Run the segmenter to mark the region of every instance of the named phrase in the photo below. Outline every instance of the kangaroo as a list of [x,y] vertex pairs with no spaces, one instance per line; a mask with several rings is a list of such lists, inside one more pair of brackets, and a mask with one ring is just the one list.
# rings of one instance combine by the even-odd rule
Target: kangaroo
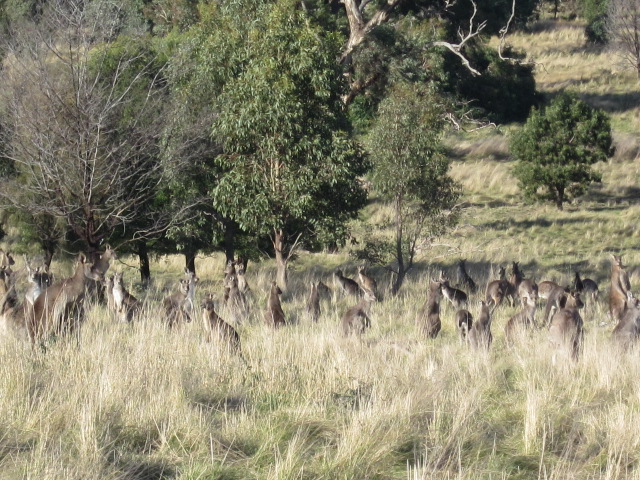
[[431,281],[429,287],[429,291],[427,299],[424,305],[419,312],[416,318],[416,324],[423,334],[431,338],[435,338],[438,334],[441,328],[440,311],[440,301],[442,294],[442,290],[441,283],[436,281]]
[[241,293],[246,296],[250,292],[250,288],[247,282],[245,274],[246,272],[246,262],[239,259],[235,264],[235,273],[236,275],[238,288]]
[[506,285],[507,286],[505,296],[509,298],[511,306],[514,306],[516,303],[516,299],[518,295],[520,285],[524,279],[524,275],[519,268],[519,262],[512,262],[512,269],[511,274]]
[[344,276],[342,270],[336,270],[334,276],[334,280],[336,284],[336,289],[340,291],[345,295],[352,295],[357,296],[361,295],[361,290],[357,282],[350,278]]
[[497,308],[502,302],[508,291],[509,283],[506,279],[506,273],[505,268],[501,266],[499,269],[499,280],[492,281],[487,285],[485,301],[487,305],[493,305],[493,309]]
[[240,337],[235,329],[228,323],[221,318],[215,311],[215,306],[212,293],[209,293],[202,304],[203,310],[203,319],[206,335],[206,341],[211,342],[216,338],[227,345],[230,351],[237,354],[242,358]]
[[10,253],[11,252],[5,252],[4,250],[0,249],[0,267],[4,267],[10,270],[10,267],[14,265],[15,261]]
[[544,299],[548,299],[551,292],[555,289],[561,286],[555,282],[551,281],[543,281],[538,284],[538,297]]
[[272,281],[270,293],[267,305],[267,309],[264,314],[264,317],[266,325],[274,328],[278,328],[286,324],[284,313],[282,309],[279,295],[281,295],[282,291],[277,285],[275,281]]
[[352,307],[346,311],[342,318],[342,328],[344,337],[353,334],[362,335],[366,329],[370,328],[371,322],[369,316],[371,304],[376,301],[375,295],[370,290],[364,290],[362,299],[356,306]]
[[569,287],[556,286],[547,294],[547,302],[543,316],[542,325],[549,326],[552,318],[557,310],[564,308],[568,293],[570,293]]
[[622,257],[617,255],[612,255],[611,284],[609,299],[609,306],[611,315],[614,320],[618,322],[623,318],[626,307],[627,294],[631,289],[628,275],[622,262]]
[[39,295],[33,304],[33,314],[29,320],[28,325],[30,339],[34,342],[41,340],[48,334],[52,332],[59,333],[67,332],[71,333],[81,322],[83,318],[83,305],[86,287],[92,282],[102,281],[104,277],[102,273],[93,269],[92,265],[87,262],[84,254],[80,254],[76,263],[76,268],[73,276],[50,286]]
[[477,286],[471,277],[467,273],[465,264],[466,260],[462,259],[458,261],[456,272],[457,276],[457,282],[459,286],[465,287],[472,293],[477,292]]
[[579,271],[575,271],[575,273],[573,289],[583,294],[588,295],[593,299],[591,300],[596,300],[599,293],[599,289],[597,284],[594,280],[587,278],[581,279]]
[[307,311],[312,321],[316,323],[318,322],[321,313],[320,302],[320,297],[318,289],[318,282],[312,281],[310,285],[310,291],[309,298],[307,304]]
[[488,304],[484,301],[480,301],[480,314],[477,321],[474,322],[469,332],[469,342],[471,346],[477,349],[481,348],[488,349],[492,343],[491,322],[492,321],[491,314]]
[[554,314],[549,329],[549,338],[552,345],[557,348],[570,348],[572,359],[577,360],[579,355],[583,336],[583,321],[578,310],[584,306],[581,300],[579,292],[569,292],[565,294],[564,307],[559,308]]
[[450,301],[453,306],[457,309],[460,309],[466,305],[468,299],[467,295],[464,291],[451,287],[448,280],[444,275],[444,272],[441,272],[440,281],[441,285],[442,293],[445,298]]
[[627,308],[623,317],[613,330],[612,337],[624,350],[628,349],[634,345],[640,335],[640,300],[634,297],[631,292],[627,292]]
[[166,319],[170,329],[184,322],[192,322],[192,317],[191,315],[193,308],[196,287],[199,280],[192,272],[186,272],[186,278],[180,280],[180,287],[178,291],[169,296],[164,299],[163,304],[166,315]]
[[376,297],[377,293],[377,283],[375,279],[365,274],[365,266],[359,266],[358,269],[358,275],[360,283],[360,287],[361,287],[363,291],[369,291],[375,295]]
[[533,327],[537,328],[537,324],[535,320],[536,304],[537,296],[522,296],[523,310],[510,318],[505,327],[505,337],[508,344],[512,343],[516,331],[521,328],[530,329]]
[[28,281],[30,285],[25,295],[25,300],[29,305],[33,306],[38,296],[52,284],[54,277],[45,271],[41,271],[39,266],[33,271],[28,263],[26,265],[28,277]]
[[248,312],[248,304],[245,296],[238,286],[238,277],[234,274],[229,274],[225,279],[225,287],[224,304],[230,311],[234,321],[238,323],[244,319]]
[[4,304],[0,313],[4,313],[4,311],[15,307],[18,303],[17,293],[14,287],[15,285],[15,273],[8,267],[4,266],[0,266],[0,297],[6,296]]
[[534,280],[530,279],[523,279],[518,288],[518,295],[522,302],[522,306],[526,308],[529,302],[529,300],[533,300],[534,303],[537,302],[539,296],[538,291],[538,286]]
[[106,295],[107,308],[111,311],[116,311],[116,308],[113,294],[114,280],[114,276],[112,275],[105,278],[103,285],[104,291]]
[[112,294],[115,307],[120,316],[120,320],[125,323],[129,323],[133,320],[133,316],[140,310],[140,304],[139,300],[128,292],[124,286],[122,275],[121,273],[117,273],[113,278],[113,283]]
[[20,340],[29,340],[27,320],[33,313],[33,309],[32,305],[25,302],[21,305],[17,305],[12,308],[7,308],[7,301],[9,297],[15,289],[15,285],[12,285],[7,293],[5,293],[0,301],[0,309],[3,313],[0,316],[0,333]]
[[105,252],[101,254],[97,261],[94,263],[93,267],[94,271],[101,273],[103,275],[105,275],[109,268],[112,260],[116,260],[118,258],[116,252],[107,244],[105,248]]
[[465,344],[468,340],[469,331],[472,327],[473,323],[473,316],[467,309],[461,309],[456,312],[456,323],[461,341]]
[[324,282],[320,281],[318,283],[317,281],[317,286],[318,294],[321,300],[326,299],[331,299],[331,295],[332,293],[331,288],[328,287]]
[[[117,254],[107,243],[105,250],[93,264],[93,270],[101,274],[103,278],[104,278],[110,266],[111,261],[117,259]],[[94,299],[97,298],[100,302],[104,302],[104,287],[103,283],[89,282],[88,287],[88,291]]]

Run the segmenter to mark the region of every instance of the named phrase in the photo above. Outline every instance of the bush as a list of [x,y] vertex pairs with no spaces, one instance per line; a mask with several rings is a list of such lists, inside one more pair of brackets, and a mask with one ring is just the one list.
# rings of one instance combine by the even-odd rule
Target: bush
[[563,209],[563,203],[570,198],[583,194],[591,183],[601,181],[601,175],[591,169],[591,165],[613,156],[612,137],[609,117],[602,111],[591,107],[573,95],[567,94],[560,94],[543,110],[534,109],[523,128],[512,136],[510,145],[511,153],[518,162],[513,171],[526,197],[554,201],[559,209]]

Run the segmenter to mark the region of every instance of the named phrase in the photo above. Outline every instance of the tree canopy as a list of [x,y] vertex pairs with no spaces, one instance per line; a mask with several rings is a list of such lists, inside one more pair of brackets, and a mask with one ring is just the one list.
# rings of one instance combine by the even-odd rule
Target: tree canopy
[[591,183],[601,181],[601,175],[590,167],[596,163],[606,160],[613,155],[612,138],[609,118],[603,111],[593,108],[573,95],[564,93],[556,96],[546,108],[533,110],[524,127],[512,136],[510,144],[511,153],[518,162],[513,171],[526,197],[532,199],[553,200],[558,208],[562,209],[565,201],[583,194]]

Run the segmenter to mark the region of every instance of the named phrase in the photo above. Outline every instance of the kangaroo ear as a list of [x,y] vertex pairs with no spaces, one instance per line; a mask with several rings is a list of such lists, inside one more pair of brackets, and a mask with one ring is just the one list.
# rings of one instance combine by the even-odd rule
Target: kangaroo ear
[[84,253],[80,253],[78,257],[78,261],[83,264],[86,263],[86,257]]

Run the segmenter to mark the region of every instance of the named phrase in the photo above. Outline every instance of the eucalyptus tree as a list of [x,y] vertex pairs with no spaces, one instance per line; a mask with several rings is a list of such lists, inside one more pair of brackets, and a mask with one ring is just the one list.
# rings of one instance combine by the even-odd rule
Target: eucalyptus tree
[[366,141],[373,165],[371,177],[375,189],[391,207],[391,214],[382,227],[390,226],[394,233],[393,238],[381,241],[384,245],[378,251],[387,252],[397,267],[391,293],[397,293],[403,282],[407,273],[414,265],[417,255],[426,250],[433,239],[445,233],[457,220],[456,202],[459,197],[459,187],[448,174],[449,162],[441,146],[441,139],[445,126],[443,108],[432,87],[405,83],[395,85],[388,97],[380,105],[377,120],[371,128]]
[[347,88],[336,59],[340,53],[340,37],[321,28],[292,0],[270,2],[257,0],[249,8],[245,2],[232,1],[208,6],[201,22],[185,40],[186,49],[180,63],[189,60],[193,67],[188,75],[176,78],[177,85],[185,92],[198,91],[203,98],[208,98],[216,115],[211,127],[211,137],[220,144],[222,151],[216,158],[223,173],[211,191],[212,203],[220,213],[236,222],[241,229],[254,234],[268,236],[276,257],[278,283],[285,289],[287,281],[287,264],[296,245],[314,241],[320,233],[343,232],[344,223],[355,216],[366,200],[366,193],[358,179],[368,168],[362,149],[353,139],[341,99]]

